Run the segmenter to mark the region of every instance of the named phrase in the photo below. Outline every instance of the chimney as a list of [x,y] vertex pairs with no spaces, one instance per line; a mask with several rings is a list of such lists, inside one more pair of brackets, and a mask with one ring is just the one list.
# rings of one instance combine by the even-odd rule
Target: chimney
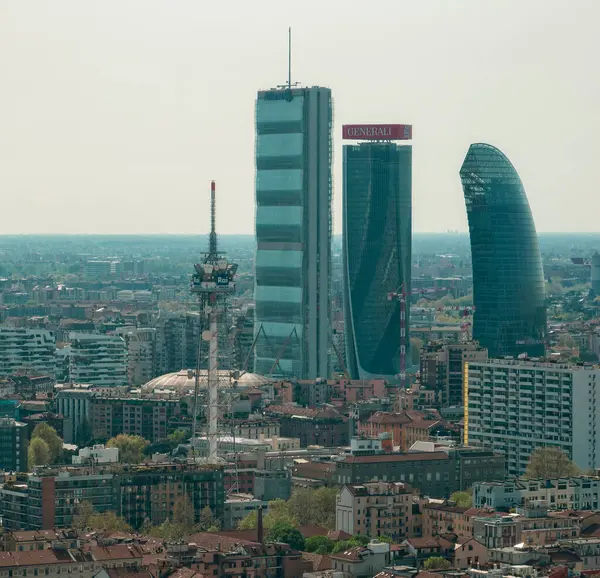
[[264,539],[263,516],[263,510],[262,505],[258,507],[257,514],[257,540],[260,544],[264,544]]

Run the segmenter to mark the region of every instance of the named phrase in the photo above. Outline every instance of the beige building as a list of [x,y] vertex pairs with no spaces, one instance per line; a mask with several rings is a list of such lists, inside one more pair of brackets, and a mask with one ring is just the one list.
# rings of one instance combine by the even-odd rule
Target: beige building
[[397,541],[420,532],[420,515],[413,513],[413,505],[417,504],[418,492],[408,485],[398,482],[386,482],[382,481],[362,484],[347,484],[343,486],[337,497],[336,514],[336,529],[352,535],[360,534],[376,538],[380,536],[388,536]]

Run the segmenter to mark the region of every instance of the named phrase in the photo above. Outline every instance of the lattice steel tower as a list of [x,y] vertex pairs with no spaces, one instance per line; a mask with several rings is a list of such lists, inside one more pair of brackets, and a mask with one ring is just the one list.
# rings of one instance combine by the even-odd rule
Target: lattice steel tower
[[219,399],[220,379],[230,381],[229,372],[218,371],[220,365],[229,370],[226,351],[219,351],[219,336],[228,336],[227,315],[228,296],[235,291],[234,279],[237,269],[237,264],[230,263],[224,254],[218,251],[216,227],[216,191],[215,182],[211,181],[211,229],[209,239],[209,251],[202,254],[202,262],[193,266],[195,270],[192,277],[191,292],[199,296],[200,334],[196,367],[192,432],[192,444],[197,435],[198,419],[201,400],[200,393],[201,369],[206,359],[206,382],[208,395],[207,412],[208,430],[207,435],[209,448],[208,461],[214,463],[218,460],[219,410]]

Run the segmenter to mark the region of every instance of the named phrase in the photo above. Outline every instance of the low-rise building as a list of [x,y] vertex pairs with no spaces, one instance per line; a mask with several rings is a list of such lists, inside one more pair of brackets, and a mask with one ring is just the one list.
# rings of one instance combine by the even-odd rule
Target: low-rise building
[[485,514],[482,510],[475,508],[460,507],[456,505],[438,501],[427,501],[421,505],[422,527],[422,537],[429,537],[448,534],[455,534],[459,540],[467,540],[473,536],[473,519],[477,516],[481,516]]
[[340,572],[351,577],[364,577],[373,576],[379,572],[389,564],[390,558],[390,544],[384,543],[372,540],[366,547],[356,547],[345,551],[330,555],[334,572]]
[[116,463],[119,459],[119,448],[107,447],[101,444],[90,447],[81,448],[76,456],[72,456],[72,463],[76,465],[90,463],[97,464]]
[[473,538],[470,538],[458,543],[455,546],[453,558],[453,568],[460,569],[467,569],[473,567],[480,567],[480,565],[486,565],[489,559],[489,551],[484,545]]

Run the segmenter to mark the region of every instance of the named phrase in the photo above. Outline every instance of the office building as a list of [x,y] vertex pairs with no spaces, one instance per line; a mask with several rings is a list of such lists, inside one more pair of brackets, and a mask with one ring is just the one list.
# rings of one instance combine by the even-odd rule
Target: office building
[[468,402],[464,415],[464,429],[465,443],[475,443],[506,454],[507,473],[512,476],[520,476],[525,472],[531,454],[537,447],[550,446],[560,447],[583,471],[600,466],[600,403],[600,369],[584,366],[527,360],[504,359],[473,362],[468,364],[468,379],[465,385]]
[[17,374],[34,376],[39,375],[47,375],[54,377],[56,370],[56,344],[54,334],[48,330],[19,328],[7,326],[0,326],[0,376],[7,376]]
[[255,335],[261,334],[256,344],[254,371],[259,374],[312,379],[329,376],[330,304],[332,161],[332,101],[330,88],[290,88],[259,91],[256,102],[256,228],[257,247],[255,266]]
[[28,442],[29,438],[27,424],[19,422],[12,418],[6,417],[0,417],[0,469],[4,471],[20,472],[24,472],[28,470],[28,462],[27,458]]
[[488,358],[487,350],[481,347],[475,342],[449,343],[435,342],[424,347],[421,352],[420,361],[420,367],[421,383],[424,387],[436,391],[436,402],[444,407],[463,406],[463,391],[465,362],[480,361]]
[[410,296],[411,278],[412,191],[412,147],[391,142],[411,138],[412,128],[407,125],[344,125],[343,138],[352,140],[377,139],[371,142],[343,146],[343,268],[344,290],[344,327],[347,367],[353,379],[368,379],[374,377],[393,377],[400,372],[400,348],[408,345],[409,315],[405,314],[401,329],[401,306],[397,299],[389,299],[388,294],[404,292]]
[[488,144],[472,144],[460,170],[469,225],[472,258],[474,295],[473,339],[487,349],[491,357],[516,356],[525,353],[531,356],[543,356],[545,348],[546,326],[545,286],[539,245],[533,218],[523,185],[514,167],[502,152]]
[[124,339],[117,335],[112,335],[70,332],[69,339],[71,344],[69,364],[70,381],[77,383],[84,383],[99,387],[109,387],[124,386],[128,385],[127,370],[127,351]]

